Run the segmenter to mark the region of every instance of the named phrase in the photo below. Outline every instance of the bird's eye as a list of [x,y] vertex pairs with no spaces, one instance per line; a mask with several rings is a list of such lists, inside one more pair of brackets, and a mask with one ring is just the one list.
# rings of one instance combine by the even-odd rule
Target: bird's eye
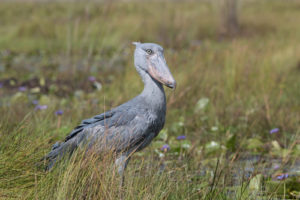
[[154,52],[150,49],[147,49],[146,52],[150,55]]

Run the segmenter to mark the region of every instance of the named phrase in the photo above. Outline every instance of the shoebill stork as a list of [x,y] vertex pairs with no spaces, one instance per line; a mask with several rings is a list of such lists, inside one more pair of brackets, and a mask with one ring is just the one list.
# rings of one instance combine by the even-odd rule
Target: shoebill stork
[[163,52],[163,48],[159,45],[152,43],[145,43],[133,42],[136,47],[134,54],[134,61],[135,67],[144,82],[144,89],[139,95],[127,102],[117,107],[88,119],[83,120],[80,125],[75,128],[65,139],[63,142],[58,142],[54,144],[50,152],[45,157],[48,162],[47,170],[51,169],[57,160],[59,160],[63,155],[67,154],[71,155],[74,150],[87,144],[87,149],[93,147],[97,153],[104,153],[108,151],[112,151],[117,154],[115,162],[119,173],[122,178],[121,185],[123,185],[124,179],[123,173],[129,161],[131,155],[135,152],[144,149],[158,134],[163,127],[165,122],[166,108],[166,98],[163,85],[172,88],[176,88],[176,83],[167,65]]

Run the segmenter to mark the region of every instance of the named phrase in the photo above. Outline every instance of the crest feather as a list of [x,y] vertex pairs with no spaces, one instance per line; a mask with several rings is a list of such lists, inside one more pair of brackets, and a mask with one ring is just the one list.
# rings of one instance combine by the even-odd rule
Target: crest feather
[[138,46],[142,43],[139,42],[132,42],[133,45]]

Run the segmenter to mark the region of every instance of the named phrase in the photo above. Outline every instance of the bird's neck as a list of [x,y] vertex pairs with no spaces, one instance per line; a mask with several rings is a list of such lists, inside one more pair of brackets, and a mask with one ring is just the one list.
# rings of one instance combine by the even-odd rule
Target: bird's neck
[[144,89],[140,95],[151,108],[156,111],[161,112],[165,112],[166,108],[166,99],[164,89],[162,84],[155,80],[147,73],[143,71],[139,73],[140,74],[144,83]]

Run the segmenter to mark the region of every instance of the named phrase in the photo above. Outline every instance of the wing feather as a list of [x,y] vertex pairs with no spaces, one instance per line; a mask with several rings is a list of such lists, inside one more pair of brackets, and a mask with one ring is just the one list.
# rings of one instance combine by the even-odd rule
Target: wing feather
[[[132,113],[128,112],[130,113],[126,113],[126,118],[131,120],[120,119],[115,118],[111,121],[119,122],[104,130],[97,127],[93,127],[89,129],[89,128],[84,131],[89,137],[93,138],[91,145],[96,144],[99,151],[108,150],[113,150],[117,152],[126,151],[134,149],[139,149],[145,147],[144,141],[148,141],[149,135],[151,138],[150,142],[154,136],[154,132],[149,130],[151,122],[145,118],[145,116],[141,114]],[[127,123],[124,122],[127,121]]]
[[[76,136],[79,133],[83,131],[83,130],[91,125],[96,125],[98,122],[98,124],[107,119],[108,119],[113,116],[114,112],[112,111],[108,111],[99,115],[94,116],[93,118],[83,120],[80,125],[79,125],[65,138],[65,142]],[[103,123],[104,125],[104,122]]]

